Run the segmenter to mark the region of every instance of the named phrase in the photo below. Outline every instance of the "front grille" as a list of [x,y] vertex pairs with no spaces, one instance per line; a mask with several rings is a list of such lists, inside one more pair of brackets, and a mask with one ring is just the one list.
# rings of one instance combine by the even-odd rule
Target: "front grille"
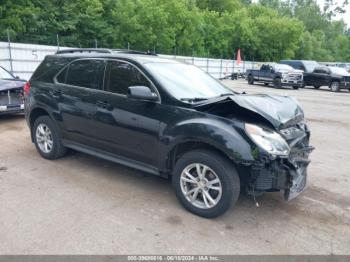
[[19,90],[9,90],[7,91],[1,91],[0,94],[0,105],[18,105],[23,104],[23,95],[21,91]]
[[289,80],[301,80],[302,79],[302,75],[298,74],[289,74],[288,77]]

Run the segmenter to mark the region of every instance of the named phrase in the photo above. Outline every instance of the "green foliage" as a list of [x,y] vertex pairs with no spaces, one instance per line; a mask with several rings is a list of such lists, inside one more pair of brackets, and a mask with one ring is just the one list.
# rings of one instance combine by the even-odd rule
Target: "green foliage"
[[71,46],[94,47],[97,40],[99,47],[118,48],[128,48],[143,50],[155,50],[160,53],[233,58],[237,49],[241,48],[242,58],[246,60],[277,61],[281,59],[294,58],[311,59],[325,61],[343,61],[350,60],[350,39],[346,31],[346,25],[341,21],[335,22],[331,19],[334,14],[343,10],[334,9],[330,4],[323,13],[314,0],[260,0],[259,4],[252,4],[250,0],[77,0],[73,1],[57,0],[1,0],[0,9],[0,36],[3,41],[8,28],[13,41],[45,44],[56,44],[56,35],[59,35],[60,45]]

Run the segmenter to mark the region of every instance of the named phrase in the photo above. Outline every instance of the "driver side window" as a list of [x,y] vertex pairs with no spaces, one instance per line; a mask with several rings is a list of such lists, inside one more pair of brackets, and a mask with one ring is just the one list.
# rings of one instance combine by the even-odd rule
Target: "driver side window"
[[139,70],[133,66],[128,63],[123,62],[119,61],[108,61],[106,72],[104,88],[105,92],[106,91],[123,95],[127,95],[128,89],[131,86],[146,86],[151,88],[151,84]]

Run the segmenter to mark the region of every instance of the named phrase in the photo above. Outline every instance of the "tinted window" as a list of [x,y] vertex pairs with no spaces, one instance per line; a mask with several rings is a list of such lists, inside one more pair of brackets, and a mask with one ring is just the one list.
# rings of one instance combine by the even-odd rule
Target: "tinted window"
[[52,83],[55,75],[69,62],[67,59],[59,57],[58,58],[54,58],[46,57],[45,59],[39,66],[35,71],[31,78],[33,80],[48,82]]
[[325,74],[329,72],[327,68],[315,68],[314,70],[314,74],[315,73]]
[[66,79],[68,68],[67,66],[56,78],[57,82],[60,83],[66,83]]
[[126,95],[128,90],[128,87],[133,86],[146,86],[152,88],[149,82],[140,71],[133,66],[129,64],[124,62],[114,61],[109,61],[107,65],[105,85],[105,90],[111,92]]
[[80,60],[74,62],[70,64],[67,75],[66,79],[66,84],[82,87],[94,89],[101,89],[102,83],[102,79],[104,67],[104,60]]

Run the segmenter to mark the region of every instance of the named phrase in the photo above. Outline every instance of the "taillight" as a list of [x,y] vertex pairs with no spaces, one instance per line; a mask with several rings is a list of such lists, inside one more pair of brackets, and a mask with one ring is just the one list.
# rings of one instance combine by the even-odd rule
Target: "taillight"
[[25,95],[29,95],[30,89],[30,83],[28,82],[26,82],[23,88],[24,93]]

